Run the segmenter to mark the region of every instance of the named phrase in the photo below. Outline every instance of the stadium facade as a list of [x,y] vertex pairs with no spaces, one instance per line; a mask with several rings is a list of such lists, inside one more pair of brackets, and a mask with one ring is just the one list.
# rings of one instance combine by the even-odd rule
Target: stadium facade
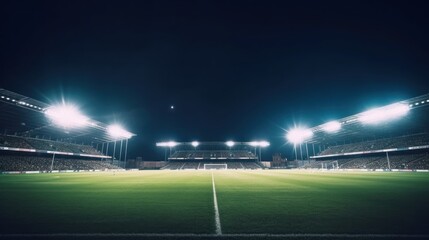
[[29,171],[49,172],[54,171],[72,171],[118,169],[124,167],[127,156],[128,140],[135,135],[116,125],[108,125],[90,118],[79,112],[77,107],[63,103],[56,105],[51,105],[4,89],[0,89],[0,143],[0,171],[16,172]]
[[195,169],[195,170],[202,169],[260,169],[264,167],[260,162],[262,148],[268,147],[269,143],[266,141],[240,142],[227,141],[225,142],[178,142],[171,141],[167,142],[160,142],[155,145],[164,148],[164,152],[166,164],[162,169],[178,170]]
[[429,135],[427,122],[429,122],[429,94],[420,96],[363,112],[316,126],[308,129],[300,129],[303,133],[307,133],[307,136],[300,135],[302,141],[294,144],[295,160],[301,160],[298,165],[302,168],[319,168],[330,169],[334,168],[347,169],[365,169],[390,170],[394,169],[411,170],[429,169]]

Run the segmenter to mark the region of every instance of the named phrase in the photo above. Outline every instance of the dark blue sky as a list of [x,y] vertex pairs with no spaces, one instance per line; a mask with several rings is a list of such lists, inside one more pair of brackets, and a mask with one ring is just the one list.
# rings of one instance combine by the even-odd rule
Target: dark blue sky
[[[272,142],[271,152],[287,152],[291,148],[283,146],[285,142],[283,128],[287,129],[295,123],[311,126],[359,112],[369,108],[416,96],[429,92],[429,32],[428,1],[183,1],[157,1],[2,1],[0,6],[1,46],[1,87],[47,102],[56,101],[63,96],[81,106],[83,112],[95,119],[108,123],[117,121],[139,135],[131,143],[131,156],[142,156],[146,159],[163,158],[154,147],[156,141],[171,139],[182,141],[242,140],[267,139]],[[169,105],[175,105],[175,110],[171,112]]]

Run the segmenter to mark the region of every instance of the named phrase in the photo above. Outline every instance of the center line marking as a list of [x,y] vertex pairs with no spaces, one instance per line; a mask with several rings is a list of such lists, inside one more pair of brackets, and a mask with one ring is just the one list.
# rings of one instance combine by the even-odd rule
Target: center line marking
[[213,172],[212,173],[212,179],[213,193],[214,203],[215,217],[216,231],[216,235],[222,235],[222,233],[220,219],[219,211],[218,206],[216,193],[214,177]]

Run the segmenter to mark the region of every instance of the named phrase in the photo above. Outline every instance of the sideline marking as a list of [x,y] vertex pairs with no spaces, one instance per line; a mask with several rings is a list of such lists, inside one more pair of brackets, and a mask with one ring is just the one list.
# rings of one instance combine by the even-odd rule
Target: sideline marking
[[325,238],[329,239],[334,238],[369,238],[367,237],[376,238],[401,238],[405,239],[414,238],[422,238],[427,239],[429,236],[428,234],[419,234],[415,235],[411,234],[341,234],[319,233],[311,233],[307,234],[303,233],[277,234],[266,234],[262,233],[248,234],[223,234],[221,237],[217,234],[203,234],[181,233],[49,233],[44,233],[40,234],[0,234],[0,238],[10,239],[11,238],[29,238],[40,237],[47,238],[70,237],[76,238],[83,237],[156,237],[180,237],[193,238],[210,237],[208,238],[217,237],[225,238],[229,237],[238,238],[286,238],[306,238]]
[[215,215],[216,231],[216,235],[222,235],[222,233],[220,219],[219,211],[218,206],[216,193],[214,177],[213,172],[212,173],[212,181],[213,191],[214,205]]

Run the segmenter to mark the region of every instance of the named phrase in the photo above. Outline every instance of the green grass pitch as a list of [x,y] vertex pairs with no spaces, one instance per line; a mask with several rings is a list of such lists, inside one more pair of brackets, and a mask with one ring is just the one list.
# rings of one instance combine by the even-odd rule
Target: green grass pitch
[[417,173],[335,172],[319,172],[280,170],[226,171],[213,171],[155,171],[43,174],[11,175],[0,175],[0,234],[21,233],[29,234],[40,233],[180,233],[211,234],[215,233],[214,205],[211,173],[214,174],[222,231],[226,234],[257,233],[287,234],[294,233],[373,234],[429,234],[429,173]]

